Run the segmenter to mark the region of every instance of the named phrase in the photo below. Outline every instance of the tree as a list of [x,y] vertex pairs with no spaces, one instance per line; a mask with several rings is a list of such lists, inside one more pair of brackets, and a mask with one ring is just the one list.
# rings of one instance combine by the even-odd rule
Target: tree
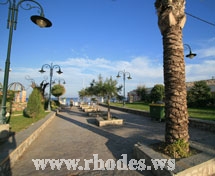
[[79,96],[80,94],[85,95],[89,95],[94,96],[92,95],[103,97],[107,99],[108,110],[107,117],[109,119],[111,119],[110,106],[110,99],[114,97],[119,97],[118,92],[120,92],[123,86],[117,87],[117,81],[112,79],[112,77],[108,78],[104,81],[101,75],[98,76],[98,81],[93,80],[90,84],[90,86],[79,92]]
[[58,98],[59,101],[59,97],[65,93],[65,87],[64,86],[60,84],[57,84],[53,86],[51,90],[52,95]]
[[188,106],[200,107],[204,107],[208,105],[210,103],[211,93],[210,88],[207,84],[206,81],[197,81],[199,82],[195,82],[194,85],[188,92],[187,101],[188,99]]
[[138,97],[140,97],[141,101],[146,101],[147,99],[147,91],[145,86],[138,86],[136,90]]
[[[10,90],[8,90],[7,92],[7,96],[6,99],[7,97],[7,102],[12,102],[14,100],[16,91]],[[2,92],[0,92],[0,104],[2,101]]]
[[188,138],[189,140],[188,127],[188,122],[187,101],[186,97],[187,93],[186,91],[185,76],[185,71],[184,52],[182,38],[182,29],[184,26],[186,20],[185,11],[184,13],[185,5],[185,0],[156,0],[155,7],[157,11],[158,19],[158,25],[161,33],[163,37],[163,59],[164,73],[165,95],[165,114],[166,122],[165,141],[167,145],[173,144],[175,142],[182,140],[187,144],[184,150],[187,152],[189,151],[189,147]]
[[161,84],[156,84],[152,89],[150,94],[151,100],[151,101],[155,102],[155,103],[159,101],[163,101],[164,97],[164,86]]
[[100,90],[101,90],[101,95],[103,95],[107,98],[108,112],[108,119],[112,118],[111,117],[110,108],[110,99],[114,97],[118,96],[118,92],[120,92],[122,88],[122,86],[118,87],[117,86],[117,81],[112,79],[112,77],[108,78],[110,79],[106,78],[106,79],[103,86]]
[[42,93],[43,98],[45,98],[45,91],[46,87],[50,84],[44,80],[40,83],[40,89]]
[[83,99],[86,95],[87,94],[85,89],[84,88],[82,89],[78,92],[80,98]]
[[[6,123],[9,123],[10,121],[12,111],[12,107],[13,101],[14,100],[16,91],[10,90],[7,91],[7,95],[6,99],[7,97],[6,102],[6,115],[8,111],[9,115],[10,114],[8,118],[6,119]],[[2,102],[2,97],[3,99],[2,93],[0,90],[0,105]],[[0,82],[0,86],[1,88],[1,84]]]
[[26,109],[24,111],[24,115],[29,117],[34,118],[39,115],[39,114],[44,112],[43,98],[42,95],[41,90],[39,88],[35,87],[29,97]]

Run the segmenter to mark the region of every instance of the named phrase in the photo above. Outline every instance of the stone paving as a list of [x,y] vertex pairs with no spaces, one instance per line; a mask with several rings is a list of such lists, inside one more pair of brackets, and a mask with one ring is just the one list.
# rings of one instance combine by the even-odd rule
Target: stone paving
[[[132,171],[130,170],[126,171],[122,170],[122,171],[116,169],[112,171],[105,170],[103,171],[93,171],[93,165],[90,165],[91,171],[69,170],[67,169],[65,164],[62,164],[61,170],[51,170],[49,163],[44,170],[36,170],[34,165],[31,159],[80,159],[79,166],[84,166],[84,159],[93,159],[93,154],[98,154],[98,158],[104,161],[111,159],[116,160],[123,159],[122,154],[128,154],[128,161],[133,158],[133,147],[135,143],[140,142],[147,144],[155,143],[155,141],[164,139],[165,124],[155,121],[153,121],[149,118],[114,110],[110,111],[119,117],[124,119],[124,125],[120,126],[114,126],[98,127],[95,123],[95,117],[90,117],[85,113],[81,111],[78,108],[74,107],[71,111],[68,109],[61,112],[54,118],[38,138],[34,141],[21,158],[17,161],[15,165],[11,170],[11,174],[14,176],[20,176],[35,175],[48,176],[57,175],[61,176],[82,175],[95,175],[99,176],[108,175],[130,175],[135,176],[142,175],[149,176],[153,174],[149,171]],[[203,143],[210,148],[215,149],[215,134],[213,133],[202,131],[198,129],[190,128],[190,132],[191,142],[194,141],[197,143]]]

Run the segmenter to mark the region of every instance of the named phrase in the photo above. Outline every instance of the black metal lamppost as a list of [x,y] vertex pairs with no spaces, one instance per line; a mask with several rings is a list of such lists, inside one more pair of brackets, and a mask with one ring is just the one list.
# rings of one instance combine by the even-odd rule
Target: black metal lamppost
[[[9,36],[8,43],[7,56],[5,64],[4,78],[3,89],[3,93],[1,109],[0,118],[0,124],[5,124],[6,122],[6,116],[5,118],[6,112],[6,103],[7,95],[8,83],[10,67],[10,60],[11,48],[12,44],[13,30],[16,30],[17,21],[18,17],[18,13],[19,7],[25,10],[29,10],[35,8],[39,9],[40,14],[39,16],[37,15],[31,16],[31,18],[32,22],[36,24],[40,27],[42,28],[45,27],[51,27],[52,25],[51,21],[50,21],[44,17],[44,12],[42,7],[39,3],[34,0],[19,0],[16,4],[16,0],[5,0],[5,2],[0,2],[1,5],[5,5],[7,4],[9,5],[8,12],[7,27],[9,30]],[[35,5],[28,4],[31,3]]]
[[56,70],[58,67],[58,71],[55,71],[59,74],[63,73],[61,70],[60,66],[58,65],[53,65],[51,62],[51,65],[47,64],[44,64],[41,69],[42,70],[39,70],[40,73],[44,73],[45,72],[44,68],[49,68],[50,70],[50,80],[49,87],[50,85],[49,90],[48,106],[48,111],[51,111],[51,91],[52,83],[53,71],[56,67]]
[[123,97],[124,95],[123,100],[123,108],[125,105],[125,85],[126,73],[128,75],[127,79],[132,79],[129,72],[126,72],[125,70],[123,71],[119,71],[117,76],[115,77],[120,78],[121,77],[120,74],[124,75],[123,76]]

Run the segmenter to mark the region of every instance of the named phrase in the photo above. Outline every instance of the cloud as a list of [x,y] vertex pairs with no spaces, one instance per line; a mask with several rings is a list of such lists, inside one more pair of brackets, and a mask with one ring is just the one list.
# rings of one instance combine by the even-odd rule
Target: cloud
[[205,60],[200,63],[187,64],[186,67],[186,80],[189,81],[194,81],[210,79],[215,75],[214,69],[215,67],[215,60]]
[[198,54],[198,58],[204,58],[211,57],[215,57],[215,47],[211,47],[202,49],[196,51]]
[[[134,57],[129,61],[121,60],[117,60],[111,61],[104,58],[88,59],[90,58],[70,58],[62,62],[57,62],[57,64],[61,65],[62,69],[64,73],[62,75],[68,84],[64,85],[66,86],[67,94],[71,96],[75,95],[75,96],[79,95],[76,93],[83,88],[87,87],[93,79],[97,79],[98,75],[101,74],[105,78],[112,76],[115,80],[119,71],[123,71],[128,72],[125,77],[127,77],[129,72],[133,80],[126,80],[126,90],[129,91],[134,89],[140,84],[147,86],[152,86],[158,83],[163,83],[163,76],[162,67],[157,61],[150,59],[146,57]],[[123,78],[117,80],[119,84],[123,84]]]
[[197,53],[197,57],[202,59],[202,58],[206,59],[204,58],[210,58],[215,57],[215,37],[211,37],[213,38],[210,38],[206,40],[202,40],[197,42],[198,46],[200,49],[195,50],[195,53]]
[[[94,58],[85,57],[69,58],[62,61],[51,61],[55,64],[60,65],[60,66],[64,74],[59,75],[56,73],[57,69],[53,71],[53,79],[64,79],[66,82],[65,86],[66,92],[65,97],[77,97],[79,91],[83,88],[87,87],[93,79],[97,79],[99,74],[100,74],[105,78],[112,76],[113,78],[118,80],[119,85],[123,84],[122,74],[120,79],[115,78],[119,71],[129,72],[132,79],[125,81],[126,92],[136,89],[138,85],[143,85],[147,87],[152,87],[156,84],[163,84],[163,64],[162,66],[163,58],[151,58],[144,56],[139,56],[137,57],[133,57],[128,60],[113,60],[111,61],[105,58]],[[49,83],[49,76],[50,72],[47,68],[44,74],[39,73],[38,70],[41,68],[22,68],[14,68],[10,74],[10,78],[9,82],[20,82],[26,87],[28,96],[32,90],[30,86],[32,80],[26,79],[27,75],[39,85],[45,78]],[[186,64],[186,81],[193,81],[205,79],[209,79],[214,76],[215,60],[209,59],[203,59],[200,64],[196,62],[191,62]],[[0,79],[3,80],[3,74],[1,74]],[[127,72],[126,76],[127,78],[128,74]],[[49,90],[47,87],[47,92]]]

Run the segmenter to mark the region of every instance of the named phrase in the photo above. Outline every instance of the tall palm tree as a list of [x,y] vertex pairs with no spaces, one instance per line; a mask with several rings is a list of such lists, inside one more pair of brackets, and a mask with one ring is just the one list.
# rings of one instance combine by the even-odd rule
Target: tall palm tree
[[[184,52],[182,38],[182,30],[184,26],[186,20],[185,11],[184,13],[185,5],[185,0],[156,0],[155,7],[157,11],[158,19],[158,24],[161,33],[163,37],[163,59],[164,73],[165,95],[165,111],[166,123],[165,140],[166,144],[171,144],[180,139],[183,139],[185,143],[188,143],[189,136],[188,131],[188,121],[187,102],[186,98],[187,92],[186,93],[185,73]],[[186,150],[189,151],[189,144],[188,146]]]

